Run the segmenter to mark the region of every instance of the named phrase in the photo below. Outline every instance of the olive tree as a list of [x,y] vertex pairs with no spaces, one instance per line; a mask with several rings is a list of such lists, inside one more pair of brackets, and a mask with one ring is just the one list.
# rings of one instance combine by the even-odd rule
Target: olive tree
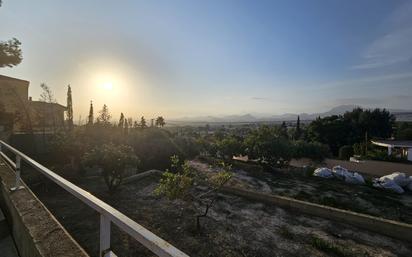
[[[170,200],[180,199],[191,203],[196,210],[195,219],[196,217],[196,227],[199,232],[201,228],[200,219],[207,216],[208,212],[215,202],[217,198],[217,194],[220,190],[232,177],[231,167],[222,163],[221,166],[221,170],[211,175],[202,174],[193,169],[186,163],[185,163],[179,167],[179,158],[176,156],[171,156],[172,169],[179,168],[174,172],[167,170],[163,174],[158,186],[155,191],[156,195],[164,196]],[[206,190],[199,190],[198,185],[207,188]]]

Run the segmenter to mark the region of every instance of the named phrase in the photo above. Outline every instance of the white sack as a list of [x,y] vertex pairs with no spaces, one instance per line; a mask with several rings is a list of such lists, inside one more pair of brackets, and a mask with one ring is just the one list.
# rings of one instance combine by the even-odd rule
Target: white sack
[[334,166],[332,170],[334,176],[345,181],[346,183],[355,184],[365,184],[365,180],[364,180],[363,176],[358,173],[355,172],[355,173],[349,171],[345,168],[340,166]]
[[332,170],[328,168],[318,168],[314,171],[313,175],[319,177],[327,178],[331,178],[333,177]]
[[340,166],[334,166],[332,170],[334,176],[340,179],[344,180],[345,178],[348,174],[349,173],[347,169]]
[[373,186],[379,188],[385,189],[400,194],[404,193],[404,191],[391,177],[383,176],[383,177],[376,179],[373,180]]
[[392,174],[381,177],[380,179],[385,178],[385,177],[390,179],[394,181],[395,183],[401,187],[403,187],[409,184],[409,177],[406,176],[405,173],[396,172],[392,173]]
[[346,183],[355,184],[365,184],[365,180],[364,180],[363,176],[356,172],[352,173],[348,173],[345,177],[345,181]]

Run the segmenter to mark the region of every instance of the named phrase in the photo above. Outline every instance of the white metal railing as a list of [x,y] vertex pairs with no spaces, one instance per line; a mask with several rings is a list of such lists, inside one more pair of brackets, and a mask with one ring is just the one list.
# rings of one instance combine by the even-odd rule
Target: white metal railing
[[[88,192],[73,184],[32,159],[11,146],[0,140],[0,156],[12,166],[15,170],[16,178],[15,186],[10,190],[17,190],[23,188],[21,184],[20,172],[21,162],[23,161],[40,172],[47,177],[77,198],[95,210],[100,213],[100,245],[99,256],[104,257],[117,256],[111,251],[110,244],[110,230],[111,222],[132,237],[158,256],[165,257],[189,257],[189,256],[154,234],[142,226],[114,208],[99,199]],[[5,148],[16,155],[16,161],[14,162],[2,152]]]

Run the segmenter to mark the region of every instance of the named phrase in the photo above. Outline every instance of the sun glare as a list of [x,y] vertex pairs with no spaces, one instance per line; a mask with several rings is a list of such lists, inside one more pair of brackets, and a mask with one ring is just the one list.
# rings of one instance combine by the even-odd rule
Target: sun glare
[[108,91],[113,89],[113,83],[111,82],[104,82],[102,85],[103,89],[108,90]]

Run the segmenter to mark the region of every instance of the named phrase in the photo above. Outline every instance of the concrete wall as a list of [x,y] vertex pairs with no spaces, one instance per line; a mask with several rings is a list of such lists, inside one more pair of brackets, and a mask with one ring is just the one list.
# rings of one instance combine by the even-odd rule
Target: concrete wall
[[8,223],[11,228],[13,237],[17,248],[21,257],[55,257],[59,256],[72,257],[89,257],[86,253],[68,233],[33,193],[24,185],[25,188],[11,193],[9,189],[14,185],[14,173],[0,158],[0,205],[7,218]]
[[259,193],[247,190],[230,187],[223,188],[223,192],[232,194],[249,199],[254,201],[258,201],[297,211],[302,213],[320,217],[355,226],[367,230],[395,238],[410,242],[412,242],[412,225],[408,224],[367,215],[320,205],[285,197]]

